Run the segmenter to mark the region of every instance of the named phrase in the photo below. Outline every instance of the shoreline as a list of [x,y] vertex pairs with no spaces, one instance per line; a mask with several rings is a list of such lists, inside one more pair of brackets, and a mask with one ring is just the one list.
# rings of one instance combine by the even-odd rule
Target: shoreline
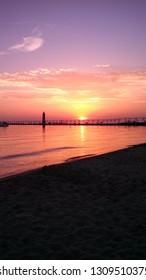
[[4,177],[0,177],[0,182],[5,179],[17,176],[21,176],[21,175],[33,172],[36,172],[40,170],[45,167],[54,166],[59,166],[65,164],[72,163],[70,162],[75,162],[89,158],[93,158],[98,157],[105,155],[111,154],[122,150],[128,149],[132,147],[144,145],[146,144],[144,143],[141,144],[129,145],[127,147],[112,151],[106,153],[98,154],[87,154],[83,156],[78,156],[66,159],[66,160],[60,163],[47,165],[43,166],[33,169],[28,170],[21,172],[8,175]]
[[71,259],[104,259],[146,259],[146,189],[145,191],[146,181],[145,167],[146,159],[146,144],[144,143],[116,151],[96,156],[88,157],[59,164],[47,166],[31,171],[29,171],[0,179],[0,201],[1,205],[0,220],[0,259],[44,259],[48,260]]
[[[73,157],[74,158],[69,158],[66,160],[60,163],[56,164],[45,165],[47,167],[51,166],[53,165],[53,166],[65,164],[70,162],[77,161],[82,159],[92,157],[97,156],[99,155],[93,154],[86,154],[88,155]],[[27,170],[23,172],[12,174],[9,175],[4,177],[0,177],[0,181],[9,178],[16,176],[18,176],[22,174],[22,175],[25,174],[38,171],[43,168],[45,167],[43,166],[41,166],[41,167],[33,169]]]

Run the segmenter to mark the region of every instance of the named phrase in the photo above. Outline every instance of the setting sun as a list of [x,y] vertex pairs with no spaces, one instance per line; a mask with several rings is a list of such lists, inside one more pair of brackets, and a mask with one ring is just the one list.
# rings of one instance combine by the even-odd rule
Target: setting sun
[[88,117],[82,117],[84,116],[80,117],[79,116],[79,120],[83,121],[88,119],[86,118]]

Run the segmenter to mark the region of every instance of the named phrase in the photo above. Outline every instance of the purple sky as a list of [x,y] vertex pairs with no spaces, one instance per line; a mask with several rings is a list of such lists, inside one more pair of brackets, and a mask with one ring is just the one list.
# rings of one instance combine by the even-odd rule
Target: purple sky
[[34,110],[33,116],[35,119],[42,110],[50,112],[49,118],[60,117],[64,112],[64,118],[69,117],[78,117],[82,116],[98,118],[99,117],[137,116],[144,115],[146,111],[146,0],[63,0],[0,0],[0,119],[27,117],[32,118],[31,112],[32,105]]
[[[94,64],[109,64],[118,67],[146,67],[146,56],[145,52],[146,48],[146,0],[124,0],[120,1],[114,0],[76,0],[72,1],[68,0],[24,0],[26,1],[15,0],[11,1],[10,0],[0,1],[0,31],[1,37],[0,42],[0,71],[21,71],[38,67],[61,68],[76,68],[85,71],[91,70]],[[24,39],[34,37],[34,40],[40,39],[40,43],[36,51],[32,51],[20,49],[9,49],[13,46],[22,44]]]

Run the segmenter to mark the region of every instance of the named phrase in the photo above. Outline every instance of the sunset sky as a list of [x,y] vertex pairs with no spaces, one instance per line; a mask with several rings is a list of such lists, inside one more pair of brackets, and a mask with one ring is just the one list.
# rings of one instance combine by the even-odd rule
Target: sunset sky
[[43,111],[46,112],[47,119],[75,119],[81,117],[85,117],[93,119],[104,118],[129,117],[146,117],[146,0],[39,0],[4,0],[0,0],[0,121],[5,120],[39,120]]

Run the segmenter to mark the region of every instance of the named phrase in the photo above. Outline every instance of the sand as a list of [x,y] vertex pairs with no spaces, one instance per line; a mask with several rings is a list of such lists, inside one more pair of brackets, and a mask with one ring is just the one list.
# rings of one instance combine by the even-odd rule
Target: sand
[[0,180],[0,259],[39,259],[57,260],[66,259],[94,259],[109,259],[113,260],[126,259],[146,259],[146,144],[143,144],[107,154],[79,160],[58,165],[46,166],[38,170],[13,176]]

